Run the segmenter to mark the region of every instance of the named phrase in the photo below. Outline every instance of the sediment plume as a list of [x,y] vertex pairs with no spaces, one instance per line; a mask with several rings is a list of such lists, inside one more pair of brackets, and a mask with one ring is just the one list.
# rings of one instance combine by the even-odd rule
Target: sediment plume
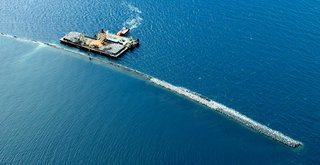
[[191,100],[201,104],[211,109],[212,110],[224,115],[230,118],[244,126],[252,130],[262,134],[274,140],[293,148],[298,148],[296,147],[302,146],[302,143],[288,136],[287,136],[280,132],[272,129],[242,114],[235,110],[224,105],[199,94],[188,89],[181,87],[176,86],[162,80],[153,77],[136,70],[113,62],[106,60],[101,59],[84,53],[79,52],[59,46],[55,44],[25,39],[19,38],[15,36],[9,35],[2,33],[0,33],[3,37],[4,36],[17,39],[23,41],[28,41],[33,42],[39,44],[44,44],[50,47],[54,48],[59,49],[73,53],[98,61],[132,73],[156,85],[169,90],[185,97]]

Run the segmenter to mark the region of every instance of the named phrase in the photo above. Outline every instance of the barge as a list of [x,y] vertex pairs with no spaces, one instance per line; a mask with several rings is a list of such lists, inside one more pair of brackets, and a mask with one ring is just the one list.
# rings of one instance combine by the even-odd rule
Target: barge
[[132,49],[138,46],[139,44],[139,39],[134,40],[131,36],[130,38],[123,36],[116,35],[102,29],[98,34],[93,37],[84,35],[84,34],[77,32],[71,32],[67,34],[63,37],[60,40],[61,43],[82,49],[91,52],[100,54],[106,56],[116,58],[124,54],[127,50]]

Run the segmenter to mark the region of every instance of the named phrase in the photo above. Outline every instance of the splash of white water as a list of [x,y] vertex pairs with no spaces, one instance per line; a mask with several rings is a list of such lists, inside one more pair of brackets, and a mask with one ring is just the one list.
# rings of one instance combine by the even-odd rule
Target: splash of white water
[[124,27],[127,27],[132,30],[133,29],[138,28],[141,24],[143,20],[141,16],[140,15],[142,12],[139,8],[127,2],[125,2],[121,4],[125,6],[129,9],[130,15],[130,16],[123,24]]

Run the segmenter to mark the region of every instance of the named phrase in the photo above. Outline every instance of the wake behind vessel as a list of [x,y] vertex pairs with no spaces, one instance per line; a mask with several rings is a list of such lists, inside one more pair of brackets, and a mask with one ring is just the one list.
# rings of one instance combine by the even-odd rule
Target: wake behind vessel
[[123,28],[118,32],[120,35],[113,34],[103,30],[103,29],[96,35],[94,37],[86,36],[84,34],[77,32],[70,32],[60,39],[60,42],[68,45],[72,46],[92,52],[101,54],[107,56],[116,58],[120,56],[126,52],[127,50],[132,49],[138,46],[139,44],[139,39],[134,40],[132,37],[128,38],[123,36],[130,30],[127,28]]

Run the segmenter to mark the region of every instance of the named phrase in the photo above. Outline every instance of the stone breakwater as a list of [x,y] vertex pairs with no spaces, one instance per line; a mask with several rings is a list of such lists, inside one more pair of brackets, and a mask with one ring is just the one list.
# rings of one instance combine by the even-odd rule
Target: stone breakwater
[[235,110],[224,105],[214,101],[199,94],[182,87],[178,87],[171,84],[162,80],[160,80],[149,75],[143,73],[131,68],[109,61],[105,60],[83,53],[64,48],[59,46],[55,44],[48,43],[32,40],[18,38],[18,37],[1,33],[0,34],[4,36],[18,39],[22,41],[28,41],[33,42],[39,44],[44,44],[50,47],[74,53],[101,62],[132,73],[145,79],[156,85],[164,88],[174,92],[192,100],[199,103],[232,119],[247,127],[268,137],[284,144],[290,147],[295,148],[303,145],[302,143],[292,138],[287,136],[280,132],[272,129],[251,119]]
[[234,110],[219,103],[209,99],[197,93],[196,93],[184,88],[175,86],[164,81],[155,78],[151,78],[150,81],[158,85],[175,92],[188,98],[206,106],[213,110],[214,110],[238,122],[247,127],[264,135],[282,143],[290,147],[296,148],[297,147],[302,145],[302,143],[287,136],[278,131],[272,129],[255,121],[240,113]]

